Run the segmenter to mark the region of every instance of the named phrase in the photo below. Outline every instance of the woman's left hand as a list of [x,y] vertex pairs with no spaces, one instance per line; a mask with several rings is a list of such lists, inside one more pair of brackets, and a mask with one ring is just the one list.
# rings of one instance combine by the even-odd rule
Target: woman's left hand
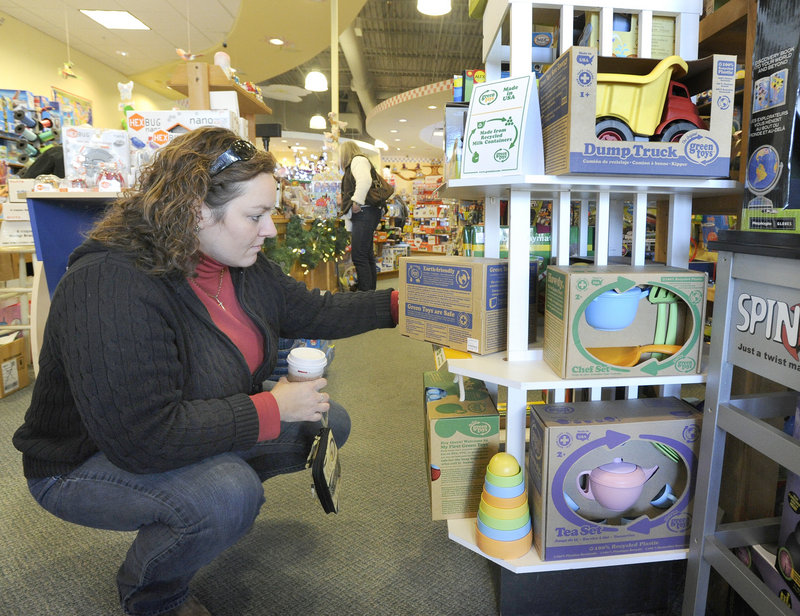
[[281,420],[286,422],[309,421],[320,421],[324,413],[330,409],[329,394],[319,390],[327,385],[327,379],[321,378],[309,381],[291,382],[285,377],[281,377],[277,384],[273,387],[271,391],[278,405]]

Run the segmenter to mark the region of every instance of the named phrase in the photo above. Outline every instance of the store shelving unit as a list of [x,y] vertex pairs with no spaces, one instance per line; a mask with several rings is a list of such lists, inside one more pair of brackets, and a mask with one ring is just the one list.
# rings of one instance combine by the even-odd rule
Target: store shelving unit
[[[551,248],[557,265],[569,264],[569,229],[571,201],[588,200],[596,202],[595,231],[595,264],[606,265],[621,242],[610,242],[608,234],[622,231],[613,221],[621,220],[620,210],[625,200],[633,202],[633,221],[631,265],[644,265],[647,202],[656,199],[668,201],[670,226],[667,234],[666,265],[681,267],[688,266],[692,205],[693,197],[741,194],[742,186],[733,180],[651,176],[607,176],[582,174],[567,176],[503,176],[449,181],[444,197],[485,200],[486,257],[499,257],[500,198],[508,200],[509,231],[508,340],[506,352],[488,356],[449,360],[448,368],[454,374],[482,379],[488,383],[508,387],[506,449],[525,468],[525,434],[527,391],[550,390],[552,401],[564,401],[567,389],[586,388],[592,401],[601,399],[603,388],[625,386],[628,398],[637,398],[639,385],[660,385],[664,395],[679,395],[681,384],[705,382],[705,373],[666,378],[584,379],[559,379],[542,360],[540,349],[527,345],[530,233],[530,203],[532,199],[553,199]],[[640,1],[560,2],[553,0],[489,0],[484,17],[484,52],[488,81],[500,77],[500,62],[510,57],[511,76],[530,73],[532,29],[536,10],[560,11],[558,21],[562,32],[571,32],[575,9],[600,11],[601,55],[610,55],[611,22],[614,10],[639,14],[641,56],[649,57],[650,43],[648,34],[654,12],[641,9]],[[513,562],[492,559],[506,569],[519,573],[684,559],[686,550],[626,555],[611,559],[562,561],[557,564],[540,561],[532,552]],[[680,0],[659,8],[659,14],[673,14],[676,19],[676,52],[686,59],[696,59],[698,46],[697,33],[702,1]],[[450,538],[480,554],[466,521],[448,521]],[[510,30],[510,50],[503,43],[502,29]],[[562,54],[566,42],[561,36]]]
[[[800,258],[800,237],[748,232],[722,232],[714,248],[719,251],[714,321],[720,325],[713,328],[704,414],[684,601],[683,615],[705,615],[710,570],[714,568],[759,615],[794,614],[730,550],[736,547],[776,542],[780,517],[725,524],[717,524],[720,488],[727,435],[731,435],[775,461],[792,473],[800,474],[800,443],[766,422],[768,418],[792,415],[797,405],[800,388],[800,373],[781,342],[766,341],[777,361],[760,360],[738,347],[757,348],[763,343],[765,324],[752,334],[737,330],[743,320],[739,308],[747,305],[746,294],[795,304],[800,293],[800,280],[797,275]],[[735,397],[730,396],[735,366],[787,387],[789,391],[774,393],[756,393]]]
[[227,77],[219,66],[202,62],[189,62],[179,64],[167,85],[189,97],[189,108],[193,110],[205,110],[210,109],[210,91],[236,91],[240,115],[248,120],[248,139],[254,143],[256,139],[255,128],[255,115],[260,114],[271,114],[272,110],[258,96]]

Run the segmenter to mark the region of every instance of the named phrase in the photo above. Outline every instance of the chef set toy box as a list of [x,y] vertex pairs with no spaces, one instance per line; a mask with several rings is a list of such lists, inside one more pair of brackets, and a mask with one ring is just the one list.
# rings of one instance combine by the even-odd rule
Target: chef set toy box
[[643,398],[617,401],[535,405],[532,410],[528,471],[528,489],[533,521],[534,542],[542,560],[559,560],[687,548],[691,523],[691,506],[702,416],[696,409],[677,398]]
[[[556,60],[540,79],[539,93],[546,174],[587,173],[697,176],[702,177],[729,177],[736,66],[736,56],[719,55],[688,62],[675,55],[660,60],[639,58],[599,57],[595,48],[573,46]],[[690,97],[711,89],[710,121],[706,127]]]
[[662,266],[613,266],[575,265],[568,267],[550,265],[548,271],[545,293],[543,359],[560,378],[613,378],[629,376],[659,376],[692,374],[699,372],[702,352],[707,280],[705,272]]
[[[400,305],[398,326],[400,333],[411,338],[439,344],[457,350],[479,354],[486,354],[505,350],[507,343],[508,263],[505,259],[448,256],[436,257],[411,257],[400,257],[399,297]],[[529,314],[535,319],[537,262],[532,261],[530,265],[529,303],[533,308]],[[529,322],[529,340],[535,337],[535,323]]]
[[800,68],[800,33],[797,26],[800,21],[800,4],[793,0],[760,0],[758,4],[756,34],[754,43],[752,77],[752,105],[748,137],[746,168],[745,196],[741,220],[741,230],[800,233],[800,126],[798,122],[798,72]]
[[490,459],[499,449],[499,413],[483,381],[470,378],[463,378],[464,401],[460,399],[460,387],[452,374],[440,366],[439,371],[428,371],[423,373],[426,446],[426,458],[428,465],[432,520],[474,517],[477,513],[482,489],[484,471]]

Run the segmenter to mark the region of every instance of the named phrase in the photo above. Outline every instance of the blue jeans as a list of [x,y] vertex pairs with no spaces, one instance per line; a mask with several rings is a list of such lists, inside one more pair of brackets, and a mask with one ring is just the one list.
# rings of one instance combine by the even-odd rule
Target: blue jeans
[[351,217],[352,228],[351,237],[351,257],[357,273],[357,290],[362,291],[376,289],[377,277],[377,265],[373,247],[374,241],[374,233],[381,219],[381,208],[374,206],[364,206],[359,213],[353,213]]
[[[320,423],[281,423],[281,434],[277,439],[258,444],[248,451],[221,454],[191,465],[156,474],[135,474],[116,467],[101,453],[96,453],[77,468],[64,475],[29,480],[29,490],[41,506],[63,520],[95,528],[138,532],[117,575],[118,595],[125,613],[140,616],[155,616],[174,608],[186,600],[190,581],[198,570],[247,533],[265,501],[262,482],[269,477],[303,469],[313,440],[320,428]],[[350,417],[341,406],[332,402],[328,421],[338,445],[344,444],[350,432]]]

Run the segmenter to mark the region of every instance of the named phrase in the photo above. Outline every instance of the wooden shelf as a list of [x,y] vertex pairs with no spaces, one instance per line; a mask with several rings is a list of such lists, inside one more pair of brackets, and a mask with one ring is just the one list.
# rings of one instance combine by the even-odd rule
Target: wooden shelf
[[703,57],[714,53],[740,55],[743,49],[747,31],[748,4],[751,0],[729,0],[727,3],[701,19],[699,23],[699,56]]
[[[200,62],[186,63],[178,65],[167,85],[181,93],[190,96],[190,108],[209,109],[210,105],[208,91],[235,91],[238,96],[240,114],[244,115],[257,114],[272,114],[272,110],[259,97],[228,78],[219,66]],[[193,91],[195,87],[205,91],[205,101],[197,107],[192,103]]]

